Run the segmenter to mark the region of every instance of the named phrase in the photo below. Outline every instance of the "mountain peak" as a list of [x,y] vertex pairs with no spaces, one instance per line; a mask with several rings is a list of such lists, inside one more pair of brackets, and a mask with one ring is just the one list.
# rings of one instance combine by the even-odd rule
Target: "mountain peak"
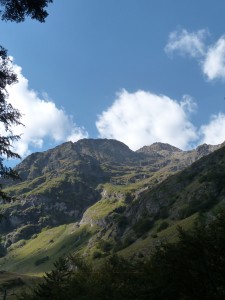
[[122,148],[126,149],[125,148],[130,150],[128,146],[121,142],[117,140],[113,139],[106,139],[108,138],[101,139],[83,138],[85,139],[81,139],[76,142],[74,142],[74,146],[75,145],[79,147],[89,147],[98,148],[102,148],[110,146],[118,147]]
[[199,155],[204,156],[220,148],[221,148],[222,144],[216,145],[209,145],[205,143],[201,145],[196,148],[196,151]]
[[113,139],[83,139],[74,143],[74,148],[79,154],[83,155],[87,155],[97,159],[98,160],[103,161],[101,160],[114,161],[121,161],[119,162],[130,160],[128,159],[134,158],[135,154],[128,146],[121,142]]
[[136,151],[139,152],[149,153],[152,152],[165,152],[165,151],[170,153],[175,152],[183,152],[180,149],[167,143],[155,142],[157,143],[154,143],[149,146],[145,146],[141,148],[138,150]]

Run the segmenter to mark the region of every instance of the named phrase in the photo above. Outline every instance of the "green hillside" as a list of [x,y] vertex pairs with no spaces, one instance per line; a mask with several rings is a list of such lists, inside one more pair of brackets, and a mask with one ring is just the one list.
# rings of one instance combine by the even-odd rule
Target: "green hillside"
[[10,272],[18,272],[23,274],[40,276],[52,269],[54,263],[60,256],[76,253],[98,266],[109,256],[116,253],[124,257],[137,257],[141,259],[150,254],[156,246],[165,241],[173,242],[177,240],[177,225],[187,229],[192,226],[199,214],[212,215],[224,206],[225,184],[225,147],[203,145],[194,150],[186,152],[169,145],[157,143],[133,153],[126,145],[114,140],[82,140],[74,144],[70,142],[45,152],[32,154],[19,164],[16,168],[21,177],[21,182],[7,182],[5,190],[15,199],[10,203],[1,204],[1,212],[4,216],[0,225],[1,234],[0,257],[1,269]]

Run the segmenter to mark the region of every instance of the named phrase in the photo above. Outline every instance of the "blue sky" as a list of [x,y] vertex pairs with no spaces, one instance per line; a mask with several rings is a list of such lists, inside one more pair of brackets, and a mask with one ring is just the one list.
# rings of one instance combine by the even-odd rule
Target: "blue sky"
[[15,145],[15,149],[24,157],[32,152],[45,150],[68,140],[75,141],[82,137],[99,138],[115,138],[125,143],[134,150],[154,142],[166,142],[183,149],[190,149],[202,143],[218,144],[225,140],[225,23],[224,19],[225,1],[181,0],[56,0],[48,8],[49,16],[44,24],[27,19],[23,24],[1,22],[0,29],[1,45],[8,49],[8,53],[13,57],[13,64],[19,78],[19,83],[9,89],[9,101],[23,113],[24,128],[15,128],[15,133],[23,133],[20,142]]

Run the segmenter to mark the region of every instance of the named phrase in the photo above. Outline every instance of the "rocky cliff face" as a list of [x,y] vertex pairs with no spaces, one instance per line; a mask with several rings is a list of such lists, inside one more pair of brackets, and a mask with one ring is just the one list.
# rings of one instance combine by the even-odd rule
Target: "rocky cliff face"
[[[176,226],[187,222],[198,213],[217,209],[217,205],[225,205],[225,183],[225,151],[222,145],[215,146],[203,145],[194,150],[188,151],[183,151],[167,144],[157,143],[150,146],[146,146],[135,152],[122,143],[114,140],[99,140],[86,139],[73,143],[69,142],[42,153],[35,153],[29,156],[16,167],[21,176],[21,182],[8,182],[7,191],[16,199],[10,203],[1,203],[0,208],[4,217],[0,225],[1,238],[0,251],[0,264],[3,269],[17,271],[22,269],[24,273],[29,269],[32,273],[48,271],[52,266],[53,261],[61,255],[74,251],[94,259],[118,252],[127,255],[139,255],[143,257],[151,248],[170,234],[174,238]],[[51,257],[47,262],[45,257]],[[39,265],[40,260],[43,264]]]
[[[99,229],[98,238],[110,238],[116,246],[115,249],[123,249],[135,243],[134,249],[141,249],[141,256],[146,251],[150,250],[141,248],[148,246],[147,242],[143,242],[138,238],[142,237],[144,239],[148,238],[149,246],[154,244],[154,238],[156,244],[160,242],[157,238],[160,231],[172,226],[175,228],[167,230],[173,234],[174,239],[176,225],[185,220],[193,219],[199,214],[211,214],[210,219],[225,205],[225,146],[204,157],[203,157],[182,171],[168,177],[163,181],[153,186],[149,186],[133,198],[131,197],[125,198],[120,207],[113,207],[103,219],[98,220]],[[87,212],[81,221],[87,224],[92,221],[91,214]],[[162,233],[162,240],[166,237]],[[204,148],[208,151],[204,144]],[[96,244],[98,239],[95,239]]]
[[91,157],[97,160],[98,162],[103,163],[122,163],[131,162],[137,160],[138,160],[138,155],[134,152],[127,146],[121,142],[115,140],[101,139],[83,139],[73,144],[73,149],[82,156],[85,157]]
[[[220,148],[221,144],[215,146],[203,144],[194,150],[188,151],[183,151],[171,145],[162,143],[155,143],[149,146],[144,147],[135,152],[131,150],[124,144],[116,140],[98,139],[84,139],[75,143],[69,142],[63,144],[53,149],[40,153],[33,153],[21,162],[16,168],[21,177],[22,181],[31,180],[44,176],[56,177],[71,171],[75,173],[89,181],[91,177],[99,178],[99,182],[104,182],[104,180],[110,180],[114,166],[142,166],[147,165],[158,170],[164,167],[176,167],[182,169],[184,164],[187,165],[208,154]],[[102,166],[109,166],[108,171]]]
[[[35,233],[40,232],[46,225],[51,227],[72,222],[88,223],[107,226],[115,221],[114,216],[121,217],[121,205],[125,218],[137,219],[145,209],[151,214],[159,211],[162,199],[167,199],[167,192],[163,193],[155,189],[151,197],[158,201],[139,200],[142,194],[158,185],[169,176],[185,168],[200,158],[207,155],[221,146],[203,145],[192,151],[183,151],[168,144],[156,143],[150,146],[146,146],[135,152],[122,143],[115,140],[99,139],[84,139],[75,143],[67,142],[53,149],[40,153],[33,153],[20,163],[16,168],[21,177],[21,182],[8,182],[7,191],[17,199],[10,204],[1,204],[1,211],[6,217],[0,225],[0,230],[5,239],[5,247],[21,239],[28,239]],[[139,207],[132,201],[141,201],[146,204]],[[170,187],[178,190],[178,182]],[[134,215],[136,210],[138,214]]]

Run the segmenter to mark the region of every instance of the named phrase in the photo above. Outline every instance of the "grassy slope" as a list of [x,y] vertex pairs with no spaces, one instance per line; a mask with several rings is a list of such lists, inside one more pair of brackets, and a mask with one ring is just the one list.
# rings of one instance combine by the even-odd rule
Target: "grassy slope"
[[[32,239],[27,241],[19,241],[11,246],[9,254],[5,257],[0,259],[0,267],[5,270],[14,272],[18,270],[23,274],[36,275],[41,275],[52,268],[55,260],[62,255],[77,252],[89,254],[90,258],[96,249],[94,244],[93,249],[87,248],[90,237],[96,237],[98,230],[95,222],[103,219],[115,209],[124,205],[124,194],[129,191],[132,191],[135,184],[124,186],[117,186],[105,183],[104,187],[111,198],[106,198],[99,201],[92,206],[88,208],[84,215],[87,222],[79,227],[77,224],[68,224],[45,230]],[[196,218],[196,213],[183,220],[159,219],[155,223],[152,229],[127,247],[119,251],[119,254],[124,255],[129,257],[140,253],[149,254],[156,244],[165,239],[173,241],[177,235],[176,227],[179,225],[185,228],[189,228],[193,223]],[[162,221],[168,221],[169,227],[159,232],[156,231]],[[35,264],[44,258],[49,257],[49,259],[38,265]],[[121,193],[122,197],[119,199],[113,196]],[[107,231],[102,238],[107,240]],[[194,180],[192,184],[197,184]],[[157,237],[153,236],[157,233]]]
[[[5,257],[0,259],[0,265],[1,269],[13,271],[18,271],[24,274],[30,274],[41,275],[52,268],[54,262],[59,256],[73,252],[80,252],[85,253],[88,249],[88,240],[97,233],[97,229],[95,225],[92,227],[87,225],[83,225],[79,227],[75,224],[68,224],[49,229],[42,232],[32,239],[27,241],[20,241],[12,245],[9,254]],[[153,174],[148,178],[133,183],[129,183],[129,178],[135,175],[134,168],[128,168],[128,171],[124,166],[123,174],[116,175],[119,170],[121,171],[121,165],[118,170],[116,167],[115,173],[115,177],[125,183],[128,179],[128,184],[119,185],[115,185],[108,183],[102,185],[107,191],[111,199],[103,199],[92,206],[85,212],[85,217],[95,221],[102,219],[116,208],[120,206],[124,205],[123,196],[128,192],[134,193],[137,190],[156,182],[162,181],[166,173],[160,172]],[[209,181],[210,184],[218,168],[220,177],[215,181],[220,182],[222,187],[224,183],[223,167],[225,159],[221,150],[221,157],[215,156],[214,161],[211,161],[211,165],[208,163],[206,158],[202,161],[201,165],[196,164],[182,174],[182,186],[185,181],[189,182],[187,194],[181,193],[183,198],[177,205],[183,204],[187,198],[188,193],[199,189],[199,185]],[[125,248],[119,251],[120,254],[130,256],[140,252],[146,253],[151,251],[152,247],[161,240],[166,239],[173,241],[176,237],[176,228],[178,224],[186,228],[190,227],[197,215],[193,215],[183,220],[173,221],[169,219],[169,227],[157,233],[157,237],[152,237],[162,220],[157,220],[152,230]],[[28,185],[29,190],[35,188],[36,184],[42,182],[42,178],[31,181]],[[10,188],[15,189],[20,193],[22,188],[24,194],[26,188],[25,183],[22,183]],[[177,192],[176,183],[177,185],[179,177],[174,177],[176,181],[174,186],[174,179],[169,179],[168,187],[171,189],[171,185]],[[53,178],[50,182],[50,187],[57,185],[62,178],[56,180]],[[195,178],[201,171],[201,182],[199,182],[199,178]],[[118,194],[124,194],[119,201]],[[117,201],[112,200],[116,194]],[[220,160],[220,164],[215,164]],[[126,175],[126,171],[131,174]],[[44,186],[40,185],[39,189]],[[207,169],[204,168],[207,164]],[[167,190],[164,194],[167,195]],[[145,197],[148,198],[148,193]],[[108,237],[106,232],[105,237]]]
[[[91,230],[85,226],[78,227],[74,224],[70,224],[68,225],[64,225],[49,229],[42,232],[33,239],[24,242],[24,246],[20,241],[14,244],[10,247],[10,251],[8,255],[4,258],[0,258],[1,269],[15,271],[19,270],[19,272],[23,274],[36,275],[41,275],[45,272],[50,270],[53,266],[54,261],[59,257],[70,252],[74,252],[75,248],[77,253],[82,245],[83,248],[92,234],[93,229]],[[50,257],[45,262],[38,264],[38,261]]]
[[[20,242],[12,245],[9,254],[4,258],[0,258],[1,269],[15,272],[18,270],[23,274],[40,276],[52,269],[54,261],[61,256],[70,253],[84,253],[90,237],[94,236],[96,232],[96,227],[92,227],[85,225],[78,227],[74,224],[69,224],[45,230],[36,237],[26,242],[22,247]],[[176,239],[177,233],[176,227],[179,225],[185,228],[190,228],[196,218],[196,214],[184,220],[175,222],[169,227],[158,233],[156,238],[152,237],[152,234],[146,234],[144,238],[140,238],[128,247],[118,252],[120,254],[129,257],[137,254],[141,252],[146,254],[150,253],[156,244],[165,239],[173,241]],[[36,266],[37,261],[47,257],[50,259]],[[155,229],[153,227],[153,233],[156,229],[156,226]],[[92,255],[92,251],[88,253]]]
[[180,226],[184,229],[186,230],[190,229],[196,220],[197,216],[197,214],[195,214],[183,220],[171,223],[169,227],[159,232],[157,232],[157,228],[158,224],[156,223],[150,234],[149,233],[144,235],[129,246],[125,248],[118,252],[118,254],[119,254],[126,257],[131,257],[136,255],[139,253],[141,253],[149,255],[156,245],[159,245],[160,242],[167,241],[172,242],[176,241],[178,236],[177,227]]

